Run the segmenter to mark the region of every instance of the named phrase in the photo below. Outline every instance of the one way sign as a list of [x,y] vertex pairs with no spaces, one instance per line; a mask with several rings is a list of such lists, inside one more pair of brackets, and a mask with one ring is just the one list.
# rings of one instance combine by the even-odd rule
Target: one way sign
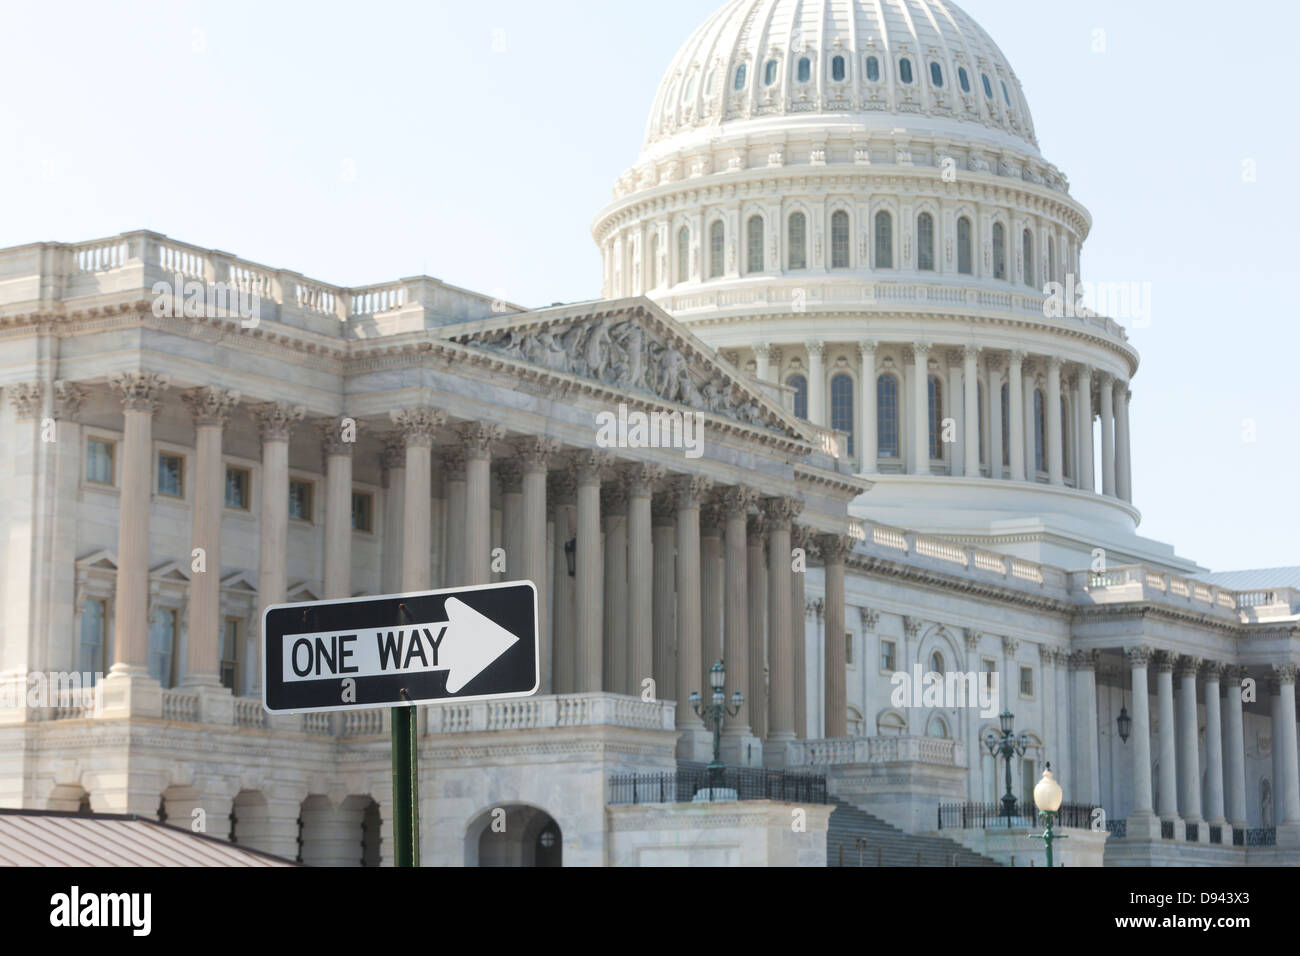
[[525,696],[535,693],[539,685],[536,591],[531,581],[412,593],[271,606],[263,613],[263,705],[268,712],[283,714],[381,707],[446,699],[468,700]]

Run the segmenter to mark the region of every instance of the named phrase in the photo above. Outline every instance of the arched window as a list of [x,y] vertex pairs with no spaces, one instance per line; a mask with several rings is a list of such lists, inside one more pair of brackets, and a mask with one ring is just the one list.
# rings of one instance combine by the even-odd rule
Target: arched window
[[678,266],[677,283],[688,281],[690,273],[690,236],[688,227],[684,226],[679,229],[677,240],[678,250]]
[[1011,105],[1008,91],[1005,81],[1001,81],[1001,87],[1006,105],[1009,106]]
[[715,90],[717,71],[713,70],[707,75],[705,87],[705,96],[712,96]]
[[941,738],[946,739],[948,735],[947,725],[937,713],[930,718],[927,727],[926,736],[936,738]]
[[892,268],[892,218],[889,212],[882,210],[875,214],[875,269]]
[[1031,287],[1035,286],[1034,276],[1033,247],[1033,237],[1030,229],[1025,229],[1022,237],[1024,264],[1024,281],[1027,286]]
[[970,86],[968,74],[964,67],[959,67],[958,72],[959,83],[963,92],[970,93]]
[[806,216],[800,212],[795,212],[790,215],[788,222],[788,263],[787,268],[793,270],[806,268]]
[[931,374],[928,378],[929,425],[929,455],[931,459],[939,460],[943,458],[942,426],[943,410],[943,387],[941,379],[937,376]]
[[802,84],[810,82],[811,72],[811,63],[809,57],[801,57],[798,62],[797,67],[797,81]]
[[832,268],[848,268],[850,264],[849,219],[848,213],[843,210],[837,210],[831,216],[831,236]]
[[968,275],[972,274],[972,227],[971,220],[964,216],[958,219],[957,226],[957,264],[959,273]]
[[715,220],[710,228],[710,278],[722,277],[724,265],[724,249],[725,229],[721,220]]
[[840,372],[833,377],[831,383],[831,428],[838,431],[848,432],[847,450],[850,457],[854,452],[854,412],[853,381],[849,374]]
[[689,106],[695,97],[696,84],[698,75],[693,73],[690,77],[685,88],[683,98],[684,103]]
[[932,653],[930,660],[930,672],[942,674],[945,669],[943,656],[941,652],[937,650]]
[[846,72],[844,56],[837,55],[832,60],[831,68],[832,80],[836,82],[842,82],[845,78]]
[[1044,451],[1045,447],[1045,420],[1043,391],[1036,387],[1033,392],[1034,440],[1034,466],[1037,472],[1045,471]]
[[992,240],[993,270],[994,278],[999,279],[1007,278],[1006,268],[1005,227],[1000,223],[994,223],[992,229]]
[[889,711],[878,716],[877,725],[878,736],[902,736],[906,730],[905,718],[896,711]]
[[880,81],[879,59],[875,56],[868,56],[866,59],[866,76],[869,82],[874,83]]
[[758,215],[752,215],[748,221],[747,226],[747,273],[758,273],[764,271],[764,226],[762,217]]
[[977,382],[977,414],[978,422],[979,462],[983,465],[986,461],[985,446],[986,448],[985,406],[983,382]]
[[1010,462],[1009,387],[1005,382],[1001,387],[1001,422],[1002,444],[1002,466],[1009,466]]
[[649,266],[650,288],[657,288],[659,284],[658,256],[659,248],[659,237],[657,232],[651,235],[649,250]]
[[899,386],[898,380],[893,374],[885,373],[877,377],[877,435],[878,455],[894,459],[899,457],[899,404],[898,400]]
[[987,98],[991,100],[993,97],[993,93],[989,78],[988,78],[987,74],[981,74],[983,88]]
[[764,69],[764,86],[770,86],[776,81],[778,69],[778,61],[775,59],[769,59],[766,63]]
[[917,269],[923,271],[934,271],[934,223],[933,216],[927,212],[923,212],[917,218]]
[[747,72],[747,65],[743,63],[736,68],[733,88],[737,91],[741,90],[745,87]]
[[941,65],[936,61],[932,61],[930,65],[930,71],[932,84],[937,88],[941,88],[944,82]]
[[913,81],[912,66],[909,59],[905,57],[899,60],[899,73],[900,81],[904,84],[911,84]]
[[788,377],[786,384],[794,390],[793,400],[795,417],[807,421],[807,402],[808,390],[806,377],[800,373]]

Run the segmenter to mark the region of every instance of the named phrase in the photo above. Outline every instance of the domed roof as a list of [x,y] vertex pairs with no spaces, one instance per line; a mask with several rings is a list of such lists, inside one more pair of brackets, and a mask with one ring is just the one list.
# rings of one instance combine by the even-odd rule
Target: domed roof
[[983,134],[978,137],[1037,154],[1032,119],[1018,79],[996,44],[971,17],[948,0],[729,0],[683,44],[661,82],[649,118],[643,155],[661,154],[701,138],[787,128],[794,130],[825,122],[960,135]]

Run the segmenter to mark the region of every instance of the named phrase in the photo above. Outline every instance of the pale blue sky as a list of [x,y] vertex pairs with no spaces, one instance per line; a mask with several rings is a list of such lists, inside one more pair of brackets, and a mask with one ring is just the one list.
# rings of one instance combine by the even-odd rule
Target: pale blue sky
[[[588,229],[616,177],[636,159],[655,86],[679,44],[715,8],[715,0],[529,0],[421,3],[81,3],[0,1],[0,247],[42,240],[78,241],[143,227],[337,284],[361,284],[423,273],[532,306],[596,297],[601,263]],[[1300,514],[1294,504],[1300,449],[1297,421],[1300,335],[1292,302],[1298,271],[1294,230],[1300,216],[1293,44],[1300,31],[1300,5],[1279,2],[969,0],[963,5],[1000,44],[1026,89],[1043,154],[1069,175],[1073,193],[1095,217],[1084,255],[1084,278],[1152,282],[1152,324],[1131,333],[1144,361],[1133,383],[1134,495],[1145,516],[1140,531],[1215,570],[1300,563]],[[1242,182],[1245,160],[1255,162],[1256,182]],[[1105,52],[1093,52],[1096,29],[1105,30]],[[1242,440],[1246,419],[1254,421],[1255,441]]]

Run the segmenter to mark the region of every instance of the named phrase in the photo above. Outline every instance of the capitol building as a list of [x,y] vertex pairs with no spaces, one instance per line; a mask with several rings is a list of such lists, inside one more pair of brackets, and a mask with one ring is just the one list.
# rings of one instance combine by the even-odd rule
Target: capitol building
[[[601,298],[531,310],[422,275],[350,289],[144,230],[86,242],[40,242],[0,250],[0,485],[7,505],[0,514],[0,807],[149,816],[308,865],[391,865],[393,841],[389,711],[271,715],[262,706],[261,612],[270,605],[529,579],[537,587],[541,683],[536,696],[418,707],[422,865],[1042,865],[1029,796],[1048,763],[1065,792],[1066,866],[1300,864],[1300,769],[1295,688],[1300,666],[1300,568],[1219,574],[1140,534],[1130,421],[1144,409],[1138,355],[1119,320],[1074,303],[1092,217],[1039,147],[1025,89],[990,35],[949,0],[728,0],[680,46],[652,98],[642,148],[592,222]],[[714,740],[692,703],[717,659],[745,701],[720,734],[732,800],[693,800]],[[998,691],[991,703],[898,689],[924,676]],[[653,440],[599,426],[609,420],[661,422]],[[1009,723],[1011,754],[990,751]],[[1008,790],[1021,816],[999,818]]]

